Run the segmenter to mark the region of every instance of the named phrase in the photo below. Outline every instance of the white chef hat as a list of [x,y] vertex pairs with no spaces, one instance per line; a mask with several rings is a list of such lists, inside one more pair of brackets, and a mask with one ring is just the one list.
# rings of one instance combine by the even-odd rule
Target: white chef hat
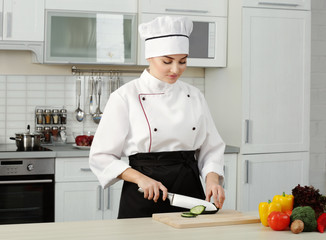
[[163,17],[158,17],[153,20],[149,22],[145,23],[139,25],[139,29],[140,37],[145,40],[145,58],[169,55],[178,54],[189,54],[189,36],[191,33],[193,28],[193,24],[191,20],[186,17],[168,16],[161,16]]

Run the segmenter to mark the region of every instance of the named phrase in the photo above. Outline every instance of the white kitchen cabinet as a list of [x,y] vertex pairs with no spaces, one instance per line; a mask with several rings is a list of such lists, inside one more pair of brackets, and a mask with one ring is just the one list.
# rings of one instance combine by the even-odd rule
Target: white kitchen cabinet
[[225,194],[226,198],[223,207],[223,209],[231,209],[236,210],[237,206],[236,205],[237,177],[237,164],[238,154],[225,154],[224,157],[225,164],[224,169],[225,179],[224,186]]
[[249,7],[270,8],[290,9],[299,10],[310,10],[311,8],[311,0],[243,0],[243,6]]
[[309,166],[309,152],[297,152],[295,153],[284,153],[266,154],[242,155],[239,159],[238,178],[238,209],[241,211],[257,211],[260,202],[265,202],[272,199],[274,195],[279,195],[283,193],[291,194],[292,189],[299,184],[302,185],[308,185],[309,178],[308,174]]
[[242,154],[281,152],[309,151],[309,119],[310,97],[310,11],[302,11],[256,8],[243,8],[243,32],[242,85],[243,115],[242,119],[243,129],[243,142],[241,150]]
[[133,0],[118,0],[120,1],[112,0],[82,0],[84,1],[76,0],[45,0],[45,9],[60,10],[83,11],[109,12],[130,13],[137,13],[137,1]]
[[0,2],[1,6],[0,10],[1,10],[3,22],[2,23],[2,36],[1,40],[12,41],[44,41],[44,0],[2,0]]
[[94,174],[90,170],[88,162],[88,158],[56,158],[56,170],[55,177],[56,181],[55,186],[55,222],[77,221],[92,220],[109,219],[113,219],[117,218],[119,206],[122,183],[121,181],[106,189],[102,189]]

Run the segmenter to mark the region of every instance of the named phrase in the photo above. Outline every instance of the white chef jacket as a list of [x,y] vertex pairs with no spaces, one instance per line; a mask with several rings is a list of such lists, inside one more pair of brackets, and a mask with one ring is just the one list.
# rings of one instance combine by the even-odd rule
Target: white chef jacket
[[91,147],[89,161],[91,169],[103,187],[108,187],[119,180],[118,176],[130,166],[120,158],[124,156],[129,156],[138,153],[172,151],[179,151],[198,150],[197,158],[200,175],[205,179],[208,172],[216,172],[220,177],[220,184],[224,178],[223,166],[225,145],[216,129],[203,95],[197,88],[179,80],[172,84],[159,80],[153,76],[145,69],[140,77],[125,84],[111,94],[105,108]]

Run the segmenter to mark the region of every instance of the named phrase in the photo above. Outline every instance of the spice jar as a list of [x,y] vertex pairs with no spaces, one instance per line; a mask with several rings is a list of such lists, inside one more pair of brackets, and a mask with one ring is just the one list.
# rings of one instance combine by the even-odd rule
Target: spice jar
[[60,135],[62,142],[66,142],[67,138],[66,131],[66,127],[65,126],[61,126],[59,129],[60,131]]
[[44,130],[44,139],[45,143],[50,143],[51,142],[51,138],[50,127],[45,127]]
[[37,124],[43,124],[44,120],[43,119],[43,109],[37,109],[36,112],[36,120]]
[[59,132],[58,127],[54,126],[53,128],[52,126],[52,136],[54,141],[57,141],[58,133]]
[[57,109],[53,109],[52,112],[52,116],[53,124],[59,124],[59,110]]
[[47,109],[44,111],[45,123],[46,124],[51,124],[51,109]]
[[60,112],[60,120],[61,124],[66,124],[67,122],[67,110],[65,109],[61,109]]

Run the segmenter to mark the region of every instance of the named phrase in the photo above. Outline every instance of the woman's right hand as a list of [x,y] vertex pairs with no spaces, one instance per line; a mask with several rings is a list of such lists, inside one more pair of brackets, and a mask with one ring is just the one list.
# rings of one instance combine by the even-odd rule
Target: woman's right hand
[[127,168],[123,173],[119,175],[119,179],[120,178],[126,181],[132,182],[138,185],[138,187],[142,188],[144,192],[144,198],[157,202],[160,196],[160,192],[164,193],[163,194],[162,198],[164,202],[165,201],[168,195],[168,191],[166,187],[160,182],[153,179],[132,168]]
[[163,194],[162,198],[164,202],[165,201],[167,197],[167,189],[162,183],[144,175],[142,176],[138,183],[138,187],[142,188],[144,192],[144,198],[147,198],[148,200],[152,200],[156,203],[160,196],[160,192],[164,193]]

